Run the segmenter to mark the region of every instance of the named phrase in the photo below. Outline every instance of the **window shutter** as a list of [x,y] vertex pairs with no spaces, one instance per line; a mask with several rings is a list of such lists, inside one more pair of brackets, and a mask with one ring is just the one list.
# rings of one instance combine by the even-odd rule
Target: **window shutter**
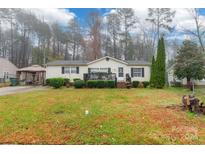
[[133,68],[131,68],[131,77],[133,77]]
[[62,74],[64,74],[64,67],[62,67]]
[[111,74],[111,68],[108,68],[108,73]]
[[78,75],[79,73],[79,67],[76,67],[77,73]]
[[89,67],[88,69],[88,73],[89,75],[91,71]]
[[142,77],[144,77],[144,68],[142,68]]

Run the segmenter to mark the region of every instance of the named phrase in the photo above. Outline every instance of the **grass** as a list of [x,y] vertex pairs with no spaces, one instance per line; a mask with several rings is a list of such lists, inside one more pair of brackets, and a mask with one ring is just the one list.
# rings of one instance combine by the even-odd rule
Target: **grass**
[[[156,89],[145,89],[141,88],[133,89],[80,89],[65,88],[61,89],[50,89],[43,91],[39,91],[3,96],[0,97],[0,144],[205,144],[205,118],[202,116],[197,116],[191,113],[182,111],[178,111],[166,108],[167,105],[176,104],[180,104],[182,95],[191,93],[185,89],[180,88]],[[205,89],[197,89],[196,95],[205,102]],[[89,111],[88,115],[85,114],[85,110]]]

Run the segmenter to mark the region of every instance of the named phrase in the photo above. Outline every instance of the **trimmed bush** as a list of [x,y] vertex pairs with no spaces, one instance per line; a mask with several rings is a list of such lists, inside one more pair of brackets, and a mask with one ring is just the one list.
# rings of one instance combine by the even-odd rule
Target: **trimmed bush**
[[145,89],[148,85],[149,86],[150,83],[147,81],[143,81],[145,82],[142,82],[144,86]]
[[107,83],[107,87],[110,88],[114,88],[115,86],[115,81],[111,80],[108,80]]
[[90,88],[106,88],[106,87],[110,88],[114,88],[115,86],[115,81],[111,80],[88,80],[87,83],[87,87]]
[[79,78],[74,78],[73,81],[74,82],[78,80],[82,80]]
[[105,88],[106,86],[106,81],[102,80],[98,80],[96,84],[96,87],[99,88]]
[[64,79],[62,78],[52,78],[50,79],[49,80],[49,85],[55,88],[59,88],[63,86],[64,84]]
[[133,87],[136,88],[139,86],[139,81],[133,81],[132,84]]
[[46,85],[50,85],[50,79],[46,79]]
[[87,87],[90,88],[96,88],[97,86],[97,80],[88,80],[87,83]]
[[82,80],[76,80],[74,83],[74,87],[77,88],[81,88],[85,87],[85,82]]

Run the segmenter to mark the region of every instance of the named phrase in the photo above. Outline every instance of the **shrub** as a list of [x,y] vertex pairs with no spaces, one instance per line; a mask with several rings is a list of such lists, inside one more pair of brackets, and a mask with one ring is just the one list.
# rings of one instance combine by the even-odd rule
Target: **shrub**
[[142,82],[144,86],[145,89],[150,83],[147,81],[143,81],[145,82]]
[[136,88],[139,86],[139,81],[133,81],[132,84],[133,87]]
[[108,80],[107,83],[107,87],[110,88],[114,88],[115,86],[115,81],[111,80]]
[[50,79],[49,80],[49,85],[55,88],[59,88],[63,86],[64,84],[64,79],[62,78],[52,78]]
[[102,80],[97,80],[96,87],[99,88],[105,88],[106,86],[106,81]]
[[74,78],[73,81],[74,82],[78,80],[82,80],[79,78]]
[[46,85],[50,85],[50,79],[46,79]]
[[96,88],[97,86],[97,80],[88,80],[87,83],[87,87],[90,88]]
[[81,88],[85,87],[85,82],[82,80],[76,80],[74,83],[74,87],[77,88]]
[[70,83],[70,79],[68,78],[64,78],[64,86],[66,86]]

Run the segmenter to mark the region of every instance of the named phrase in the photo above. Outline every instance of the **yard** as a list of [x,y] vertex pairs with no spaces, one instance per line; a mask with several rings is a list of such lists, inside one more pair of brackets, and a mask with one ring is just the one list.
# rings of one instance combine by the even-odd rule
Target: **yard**
[[[197,116],[188,112],[166,108],[167,105],[180,103],[182,95],[190,93],[187,90],[179,88],[172,88],[160,90],[146,88],[126,89],[80,89],[64,88],[59,90],[54,89],[9,95],[0,97],[0,143],[3,144],[205,144],[205,115]],[[197,96],[205,101],[205,89],[198,89]],[[86,116],[85,110],[90,111]]]

